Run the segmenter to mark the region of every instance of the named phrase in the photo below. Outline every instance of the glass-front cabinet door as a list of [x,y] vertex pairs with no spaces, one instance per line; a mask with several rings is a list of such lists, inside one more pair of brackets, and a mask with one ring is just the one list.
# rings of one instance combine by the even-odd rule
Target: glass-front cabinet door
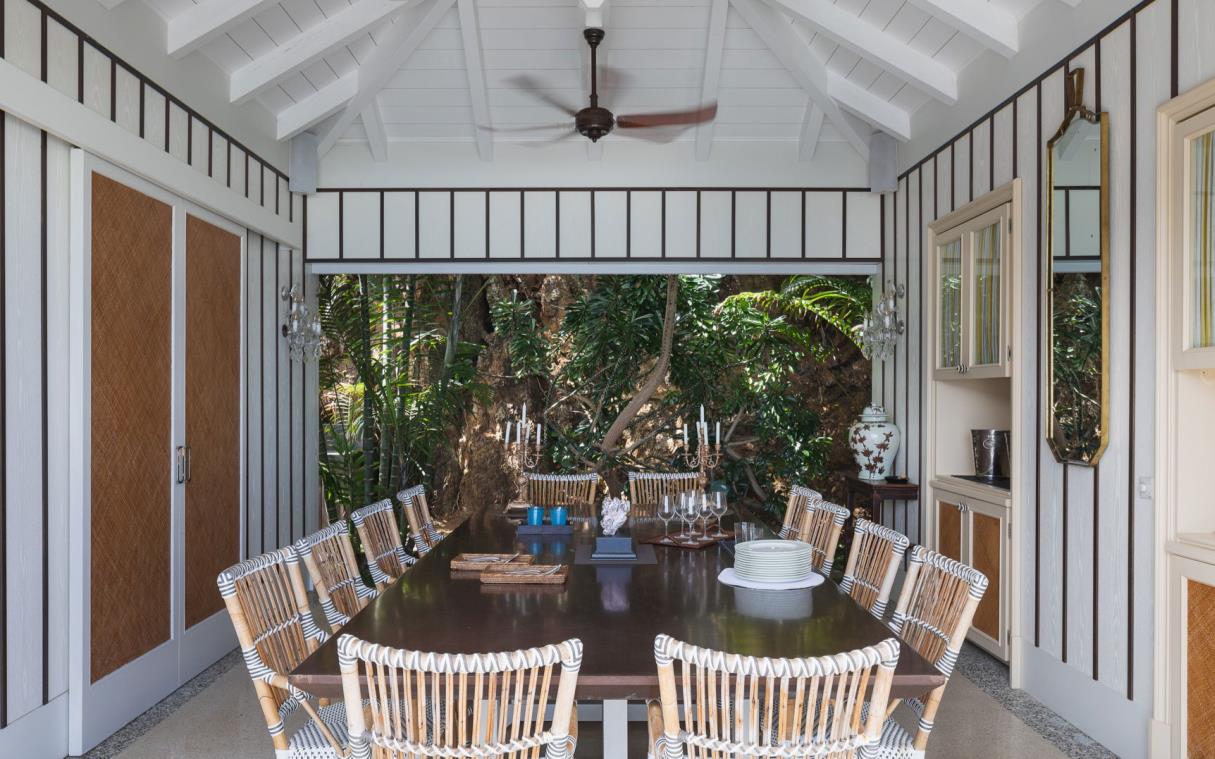
[[937,379],[972,379],[1008,376],[1010,360],[1009,321],[1009,251],[1011,236],[1011,205],[1006,203],[965,221],[936,236],[933,243],[935,249],[934,284],[935,289],[934,374]]
[[970,223],[968,233],[970,245],[967,276],[969,297],[967,307],[967,349],[962,373],[972,378],[1005,376],[1008,359],[1006,276],[1007,243],[1009,228],[1009,207],[1004,205],[977,218]]
[[1178,369],[1215,369],[1215,109],[1209,109],[1178,125],[1185,130],[1180,158],[1184,161],[1184,166],[1173,174],[1183,183],[1181,191],[1180,218],[1174,218],[1175,229],[1180,225],[1181,250],[1175,252],[1174,281],[1181,284],[1175,334],[1180,338],[1174,355]]
[[959,234],[952,239],[937,245],[937,335],[936,366],[938,374],[958,373],[962,364],[963,270],[963,236]]

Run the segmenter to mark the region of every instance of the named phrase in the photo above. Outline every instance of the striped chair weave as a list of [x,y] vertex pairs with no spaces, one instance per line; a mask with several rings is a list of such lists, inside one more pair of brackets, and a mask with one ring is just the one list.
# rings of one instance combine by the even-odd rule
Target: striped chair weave
[[359,572],[350,536],[350,524],[342,520],[297,541],[294,546],[310,575],[331,630],[335,631],[346,623],[372,599],[376,597],[376,591],[365,584]]
[[[347,714],[352,759],[400,759],[418,757],[538,757],[542,748],[546,759],[569,759],[573,754],[578,729],[574,693],[582,656],[581,642],[574,638],[559,644],[510,652],[466,655],[429,653],[387,648],[344,635],[337,639]],[[546,727],[544,718],[551,699],[553,703],[553,718]]]
[[[291,685],[286,675],[329,637],[317,627],[311,613],[297,554],[292,547],[286,547],[242,562],[220,573],[216,581],[232,622],[278,757],[331,757],[344,755],[343,743],[308,700],[307,694]],[[300,706],[313,718],[308,733],[298,739],[286,734],[283,719]],[[330,751],[316,750],[316,741],[307,736],[319,734],[328,745]]]
[[841,588],[874,616],[881,619],[884,615],[898,567],[909,545],[909,539],[902,533],[859,517],[855,522],[852,544],[841,584]]
[[779,534],[782,539],[795,539],[799,534],[806,515],[807,507],[823,502],[823,496],[817,491],[794,483],[791,488],[786,508],[783,525]]
[[435,527],[430,513],[424,485],[419,485],[399,491],[396,498],[402,505],[411,529],[411,537],[419,556],[423,555],[440,542],[444,537]]
[[[653,647],[659,676],[660,700],[649,704],[651,751],[655,759],[718,757],[839,757],[866,756],[877,743],[900,647],[895,637],[858,650],[816,658],[780,659],[743,656],[698,647],[659,634]],[[862,718],[866,702],[879,710]]]
[[849,509],[820,499],[816,502],[808,498],[797,538],[811,546],[812,561],[816,569],[829,576],[832,570],[841,531],[850,514]]
[[385,499],[353,512],[351,516],[361,541],[369,572],[378,589],[383,590],[402,575],[406,569],[416,563],[416,559],[405,551],[401,541],[399,528],[391,500]]
[[[933,664],[947,679],[951,676],[962,644],[970,628],[974,612],[988,585],[987,577],[975,569],[921,546],[915,546],[911,552],[908,570],[890,626],[903,642]],[[906,753],[903,728],[896,723],[883,730],[882,756],[922,757],[947,681],[931,692],[925,700],[909,699],[906,703],[918,715],[919,721],[910,753]]]

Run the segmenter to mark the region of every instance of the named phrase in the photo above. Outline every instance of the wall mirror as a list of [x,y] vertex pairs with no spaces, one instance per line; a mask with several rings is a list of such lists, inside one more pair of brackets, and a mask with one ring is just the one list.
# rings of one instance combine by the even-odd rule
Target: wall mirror
[[1108,113],[1094,113],[1083,105],[1084,69],[1070,70],[1065,81],[1066,113],[1060,126],[1048,145],[1048,224],[1049,274],[1045,316],[1050,326],[1049,357],[1050,381],[1048,443],[1059,462],[1094,466],[1106,448],[1108,438],[1109,352],[1109,196]]

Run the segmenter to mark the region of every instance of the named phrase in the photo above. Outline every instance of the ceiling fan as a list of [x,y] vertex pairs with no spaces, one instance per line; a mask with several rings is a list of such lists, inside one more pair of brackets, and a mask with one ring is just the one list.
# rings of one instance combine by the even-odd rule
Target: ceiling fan
[[[694,110],[617,116],[609,110],[599,105],[597,60],[596,51],[606,34],[602,28],[588,27],[582,32],[591,50],[591,90],[588,107],[575,109],[544,93],[539,85],[529,77],[515,77],[511,82],[536,98],[565,112],[574,119],[573,130],[556,139],[565,139],[575,132],[595,142],[617,129],[639,130],[629,135],[657,142],[667,142],[674,138],[671,128],[684,129],[716,118],[717,104],[713,103]],[[539,131],[552,127],[535,126],[518,129],[493,129],[493,131]],[[559,126],[568,128],[568,122]]]

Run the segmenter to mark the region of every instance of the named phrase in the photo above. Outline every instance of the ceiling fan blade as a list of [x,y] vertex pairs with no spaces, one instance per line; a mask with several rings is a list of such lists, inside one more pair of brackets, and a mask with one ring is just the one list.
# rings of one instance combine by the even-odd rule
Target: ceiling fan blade
[[685,131],[687,127],[661,127],[657,128],[635,129],[613,133],[622,137],[641,140],[654,143],[669,143],[674,141]]
[[572,137],[578,136],[577,132],[570,128],[566,133],[548,139],[540,140],[532,140],[520,141],[515,144],[530,148],[538,148],[547,146],[566,141]]
[[616,127],[624,129],[641,128],[690,126],[709,121],[715,118],[718,106],[714,103],[705,107],[688,111],[627,115],[616,117]]
[[567,131],[572,129],[572,125],[566,121],[561,123],[541,124],[523,126],[493,127],[478,126],[481,130],[493,133],[525,133],[529,132],[544,133],[560,130]]
[[513,87],[524,91],[534,98],[560,110],[571,117],[575,115],[579,109],[571,106],[544,92],[542,86],[532,77],[525,75],[519,75],[506,79],[507,83]]

